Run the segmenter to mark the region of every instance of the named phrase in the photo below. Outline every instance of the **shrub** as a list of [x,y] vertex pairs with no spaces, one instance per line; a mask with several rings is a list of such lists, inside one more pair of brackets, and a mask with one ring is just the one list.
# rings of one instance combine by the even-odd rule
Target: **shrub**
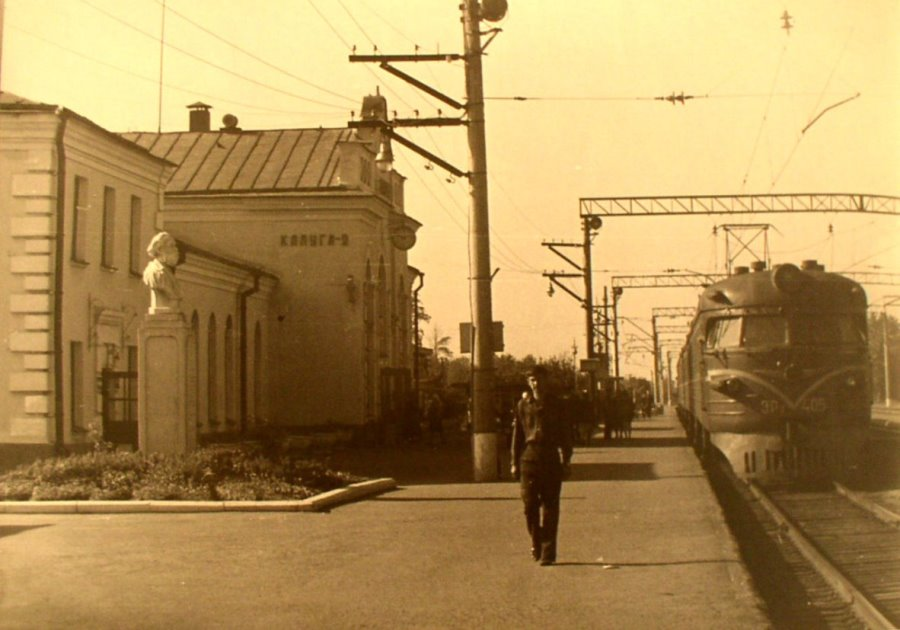
[[57,484],[45,483],[39,483],[35,486],[31,496],[32,500],[41,501],[64,500],[89,500],[97,487],[89,482],[81,481],[68,481],[66,482]]
[[6,500],[11,501],[22,501],[31,499],[34,486],[34,481],[29,479],[21,479],[14,478],[0,481],[0,501]]
[[253,500],[302,499],[318,492],[337,488],[359,479],[346,473],[330,470],[321,462],[310,459],[299,459],[285,452],[274,456],[269,456],[265,447],[257,445],[210,446],[185,456],[146,455],[99,448],[90,453],[40,461],[16,469],[0,476],[0,500],[129,500]]

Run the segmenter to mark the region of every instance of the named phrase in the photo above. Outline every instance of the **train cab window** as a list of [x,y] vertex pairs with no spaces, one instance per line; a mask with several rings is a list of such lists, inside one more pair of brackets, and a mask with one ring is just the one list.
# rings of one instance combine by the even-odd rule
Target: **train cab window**
[[744,322],[741,346],[751,348],[785,345],[787,341],[787,321],[781,316],[757,316],[744,316]]
[[740,340],[741,318],[737,317],[725,317],[711,320],[708,325],[708,329],[706,343],[706,349],[710,350],[728,347],[736,347],[740,345]]
[[714,319],[709,322],[706,343],[706,349],[711,350],[742,347],[749,348],[754,348],[783,345],[787,343],[787,321],[782,317],[776,316],[748,315],[741,317],[731,317]]
[[792,341],[797,344],[819,346],[862,345],[866,343],[865,323],[862,319],[847,315],[810,315],[799,315],[792,323]]

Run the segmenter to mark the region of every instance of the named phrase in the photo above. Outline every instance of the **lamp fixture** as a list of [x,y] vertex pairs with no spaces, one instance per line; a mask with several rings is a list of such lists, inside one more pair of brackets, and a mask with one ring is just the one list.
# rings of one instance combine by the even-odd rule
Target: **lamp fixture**
[[387,173],[393,171],[393,163],[394,159],[391,146],[389,140],[383,140],[379,146],[379,150],[375,158],[375,164],[377,169],[382,172]]

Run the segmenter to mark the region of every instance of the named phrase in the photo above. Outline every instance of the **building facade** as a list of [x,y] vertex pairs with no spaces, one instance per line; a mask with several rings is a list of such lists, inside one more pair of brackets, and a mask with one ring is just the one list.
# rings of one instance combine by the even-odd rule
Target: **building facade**
[[[55,452],[86,450],[98,439],[136,445],[138,328],[149,306],[149,292],[140,279],[148,259],[145,248],[157,230],[165,185],[177,167],[64,108],[30,101],[8,93],[0,93],[0,329],[0,469]],[[184,295],[185,315],[195,332],[188,349],[192,380],[190,413],[202,437],[220,432],[235,431],[265,415],[267,374],[263,347],[268,338],[269,301],[277,281],[275,275],[242,261],[217,255],[184,242],[178,276]]]
[[[420,224],[405,213],[402,175],[377,169],[374,160],[382,141],[378,133],[345,129],[241,130],[233,116],[226,116],[221,130],[209,130],[209,106],[199,103],[191,106],[190,131],[168,133],[123,133],[123,137],[178,167],[167,184],[160,225],[177,238],[211,251],[231,253],[273,272],[279,278],[271,299],[270,336],[263,341],[268,362],[265,421],[292,428],[365,426],[390,432],[410,403],[413,354],[411,291],[417,272],[407,265],[407,254]],[[368,116],[386,116],[384,97],[367,97],[363,108]],[[200,339],[211,325],[200,318]]]

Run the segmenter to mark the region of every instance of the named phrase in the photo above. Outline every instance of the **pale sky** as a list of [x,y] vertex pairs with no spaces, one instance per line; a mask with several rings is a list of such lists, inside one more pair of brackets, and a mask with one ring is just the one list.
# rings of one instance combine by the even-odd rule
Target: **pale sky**
[[[900,194],[900,4],[895,0],[658,0],[566,0],[509,0],[510,9],[484,59],[492,255],[494,319],[505,323],[506,351],[516,356],[571,354],[573,341],[584,358],[584,315],[576,300],[559,291],[549,298],[544,270],[572,270],[540,244],[543,239],[580,242],[579,197],[780,193]],[[243,128],[342,127],[377,85],[399,117],[453,114],[451,109],[372,65],[349,63],[350,51],[393,53],[463,52],[459,0],[167,0],[163,62],[162,131],[187,129],[187,105],[200,99],[212,105],[214,125],[228,112],[237,116]],[[0,87],[30,99],[62,105],[113,131],[156,131],[158,124],[162,0],[6,0]],[[900,223],[895,216],[757,214],[752,216],[646,217],[608,218],[594,243],[595,295],[616,275],[659,273],[668,268],[721,272],[725,261],[725,237],[712,235],[714,225],[769,222],[769,252],[774,263],[816,258],[833,270],[900,272]],[[395,145],[396,169],[406,177],[406,212],[423,223],[409,262],[426,273],[422,299],[440,333],[452,335],[458,351],[458,322],[470,321],[467,240],[468,189],[465,181],[452,181],[415,154]],[[625,290],[619,311],[647,329],[652,306],[694,306],[696,289]],[[464,129],[402,129],[401,133],[464,170],[469,167]],[[458,100],[464,100],[463,64],[440,62],[395,65]],[[623,373],[649,376],[651,361],[647,354],[629,353],[621,365]],[[870,303],[900,292],[899,287],[869,286]],[[681,105],[652,99],[674,93],[697,97]],[[790,33],[781,28],[784,10],[792,16]],[[623,338],[641,333],[624,323]],[[493,99],[526,96],[526,101]]]

